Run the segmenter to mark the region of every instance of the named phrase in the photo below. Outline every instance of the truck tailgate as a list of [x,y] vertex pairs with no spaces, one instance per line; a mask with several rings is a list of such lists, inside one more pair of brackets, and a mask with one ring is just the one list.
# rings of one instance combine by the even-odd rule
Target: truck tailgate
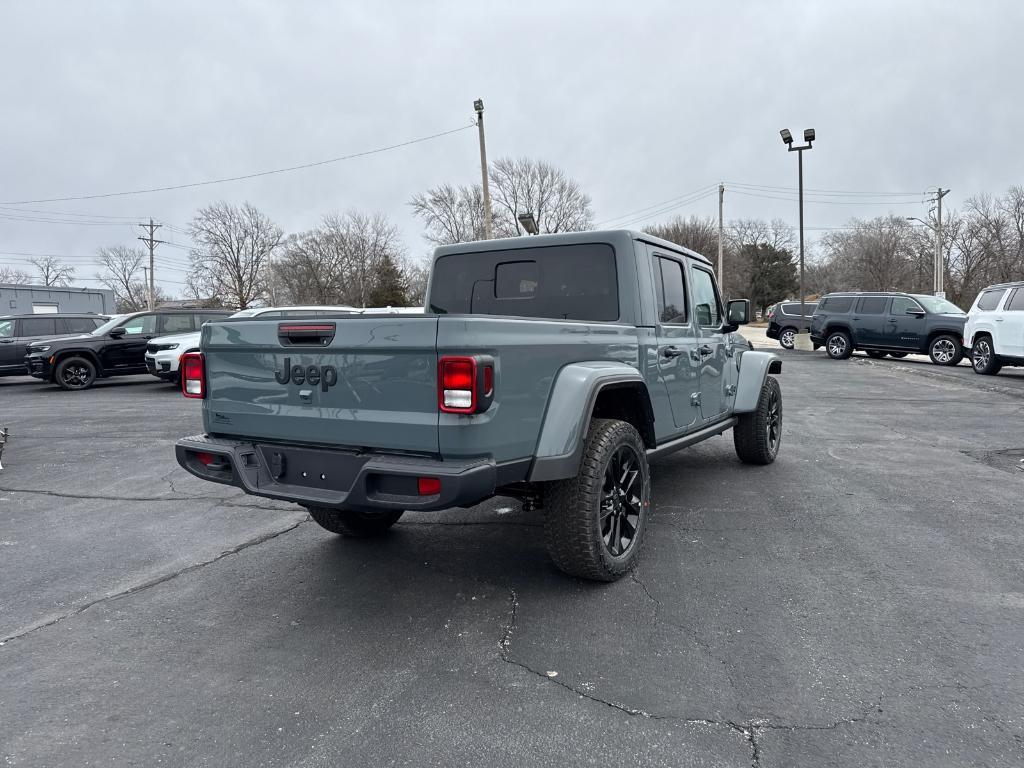
[[204,406],[204,420],[207,433],[261,440],[430,453],[438,453],[437,356],[436,350],[437,318],[430,316],[362,316],[308,321],[274,319],[215,322],[204,326],[201,348],[205,355],[208,393]]

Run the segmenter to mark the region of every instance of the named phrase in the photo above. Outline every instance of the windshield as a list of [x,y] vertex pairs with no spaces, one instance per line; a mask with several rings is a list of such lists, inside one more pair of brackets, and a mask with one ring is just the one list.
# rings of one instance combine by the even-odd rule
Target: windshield
[[102,336],[106,334],[128,316],[123,314],[121,315],[116,315],[112,317],[105,323],[101,325],[91,332],[91,335],[96,336]]
[[962,309],[947,300],[933,296],[925,296],[917,295],[913,297],[923,305],[928,312],[935,313],[966,314]]

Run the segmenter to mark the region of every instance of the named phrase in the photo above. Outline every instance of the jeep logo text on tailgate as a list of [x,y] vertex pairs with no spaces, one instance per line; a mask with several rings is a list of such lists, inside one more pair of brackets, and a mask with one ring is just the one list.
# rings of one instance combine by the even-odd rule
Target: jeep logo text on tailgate
[[283,385],[287,384],[291,381],[298,385],[306,383],[313,385],[319,384],[322,392],[326,392],[337,383],[338,379],[337,369],[332,365],[320,366],[311,365],[305,367],[301,364],[291,365],[291,357],[286,357],[284,361],[283,370],[275,370],[274,375],[276,382]]

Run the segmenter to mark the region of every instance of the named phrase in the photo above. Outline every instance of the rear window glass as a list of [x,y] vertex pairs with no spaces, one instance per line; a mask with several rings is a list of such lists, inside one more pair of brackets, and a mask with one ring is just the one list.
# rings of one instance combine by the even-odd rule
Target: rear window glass
[[56,320],[52,318],[31,318],[22,320],[22,325],[21,334],[26,337],[37,336],[53,335],[57,333],[56,326]]
[[454,254],[443,256],[436,261],[431,282],[430,310],[440,314],[485,314],[540,318],[609,321],[618,320],[619,313],[615,254],[610,244],[598,243]]
[[865,297],[860,300],[858,311],[863,314],[880,314],[884,313],[888,301],[888,297]]
[[[801,304],[798,302],[782,304],[782,314],[797,316],[801,316]],[[805,305],[806,309],[804,314],[808,315],[813,314],[816,308],[816,303],[809,302]]]
[[995,310],[1003,296],[1005,291],[1001,289],[1000,290],[984,291],[979,299],[977,307],[980,310]]
[[822,306],[827,308],[830,313],[845,313],[850,311],[853,301],[853,297],[845,296],[831,297],[822,302]]
[[88,333],[95,329],[100,323],[97,319],[91,318],[64,318],[66,331],[73,333]]

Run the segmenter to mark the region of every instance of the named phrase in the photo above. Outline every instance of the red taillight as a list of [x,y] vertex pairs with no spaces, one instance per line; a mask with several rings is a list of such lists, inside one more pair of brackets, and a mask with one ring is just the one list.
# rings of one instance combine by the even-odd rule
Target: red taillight
[[183,395],[188,398],[195,398],[200,399],[205,398],[206,392],[205,369],[205,361],[202,353],[189,352],[181,356],[179,363],[179,373]]
[[217,457],[212,454],[204,452],[197,452],[195,455],[198,461],[205,466],[209,466],[217,461]]
[[418,494],[421,496],[429,496],[438,495],[441,490],[441,482],[439,478],[429,477],[418,477]]
[[495,362],[492,357],[484,355],[472,356],[441,356],[438,365],[438,389],[440,410],[446,413],[467,414],[482,413],[489,408],[494,398],[495,382]]

